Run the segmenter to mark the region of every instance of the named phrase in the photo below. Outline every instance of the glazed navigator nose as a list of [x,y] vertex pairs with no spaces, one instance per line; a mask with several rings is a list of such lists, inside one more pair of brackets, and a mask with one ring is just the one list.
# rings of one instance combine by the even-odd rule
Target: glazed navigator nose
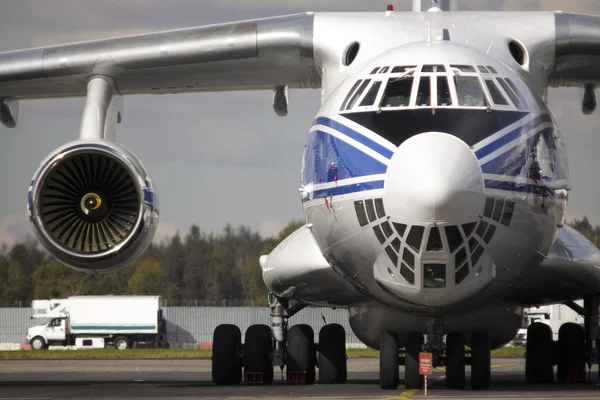
[[453,135],[437,132],[427,132],[412,137],[401,144],[394,153],[387,172],[386,183],[385,207],[392,219],[410,222],[453,222],[474,221],[483,211],[485,201],[483,176],[476,157],[466,143]]

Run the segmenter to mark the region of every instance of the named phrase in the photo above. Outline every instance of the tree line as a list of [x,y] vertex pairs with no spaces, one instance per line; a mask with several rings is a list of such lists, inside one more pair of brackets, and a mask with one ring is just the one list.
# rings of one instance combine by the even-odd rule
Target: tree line
[[[152,244],[140,259],[118,271],[97,275],[76,271],[63,265],[41,249],[37,241],[30,239],[10,247],[3,245],[0,249],[0,307],[15,306],[29,307],[33,299],[65,298],[76,295],[161,295],[166,304],[180,305],[227,304],[244,304],[265,305],[267,290],[262,280],[259,257],[272,251],[276,245],[303,224],[300,222],[290,222],[276,238],[262,238],[259,234],[244,226],[235,228],[228,224],[220,234],[204,234],[196,224],[183,236],[178,233],[159,244]],[[583,234],[596,246],[600,245],[600,226],[592,226],[585,216],[582,220],[574,220],[568,224]]]

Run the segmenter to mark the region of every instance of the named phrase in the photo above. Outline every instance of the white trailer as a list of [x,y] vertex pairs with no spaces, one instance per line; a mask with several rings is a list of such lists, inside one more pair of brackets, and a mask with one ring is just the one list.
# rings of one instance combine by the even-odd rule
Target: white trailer
[[[581,316],[567,306],[560,304],[537,307],[532,307],[525,310],[522,325],[517,334],[511,343],[514,346],[526,346],[527,338],[527,328],[534,322],[541,322],[550,326],[552,330],[554,341],[558,341],[558,333],[561,326],[567,322],[574,322],[583,325],[584,322]],[[583,306],[583,301],[575,301],[576,304]]]
[[160,296],[74,296],[67,299],[36,300],[31,303],[34,313],[32,318],[46,318],[50,319],[49,323],[33,327],[28,329],[27,340],[35,350],[44,349],[51,345],[74,346],[81,348],[102,348],[108,345],[112,345],[121,350],[132,347],[137,342],[162,342],[166,331],[166,323],[162,315],[160,304]]

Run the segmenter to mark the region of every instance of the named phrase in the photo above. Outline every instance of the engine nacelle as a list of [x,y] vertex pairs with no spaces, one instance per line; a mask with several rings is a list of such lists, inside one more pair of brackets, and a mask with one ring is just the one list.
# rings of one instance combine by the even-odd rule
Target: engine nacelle
[[29,189],[28,204],[29,217],[35,232],[42,244],[57,260],[77,270],[103,272],[119,269],[134,261],[146,250],[153,238],[158,222],[158,200],[151,180],[142,164],[131,152],[114,142],[77,140],[59,147],[44,160],[34,175]]

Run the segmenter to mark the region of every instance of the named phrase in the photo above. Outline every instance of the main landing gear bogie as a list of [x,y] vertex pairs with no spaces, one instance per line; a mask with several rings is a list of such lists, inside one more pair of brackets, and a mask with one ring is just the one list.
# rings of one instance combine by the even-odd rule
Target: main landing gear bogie
[[315,343],[314,331],[309,325],[301,324],[292,326],[285,334],[285,340],[279,343],[275,340],[271,327],[264,325],[252,325],[246,330],[244,343],[242,345],[240,329],[234,325],[225,324],[218,326],[213,335],[212,380],[216,385],[236,385],[244,381],[248,384],[261,385],[271,384],[274,379],[274,366],[286,367],[286,382],[293,384],[313,384],[316,380],[316,370],[318,366],[320,384],[344,383],[347,378],[346,335],[344,328],[338,324],[327,324],[319,331],[319,342]]
[[432,353],[432,368],[445,366],[446,378],[446,386],[450,389],[464,389],[466,384],[465,366],[471,364],[471,388],[483,390],[490,388],[491,376],[491,352],[489,334],[482,332],[471,334],[471,348],[469,358],[466,352],[464,334],[456,332],[452,332],[446,335],[446,343],[442,343],[440,334],[430,336],[439,338],[439,344],[435,341],[425,343],[423,334],[419,332],[411,332],[406,335],[405,346],[401,358],[398,336],[393,332],[384,332],[380,338],[380,387],[383,389],[396,390],[399,384],[399,365],[404,365],[405,376],[403,385],[408,389],[422,389],[424,384],[424,376],[419,373],[419,353],[424,352]]

